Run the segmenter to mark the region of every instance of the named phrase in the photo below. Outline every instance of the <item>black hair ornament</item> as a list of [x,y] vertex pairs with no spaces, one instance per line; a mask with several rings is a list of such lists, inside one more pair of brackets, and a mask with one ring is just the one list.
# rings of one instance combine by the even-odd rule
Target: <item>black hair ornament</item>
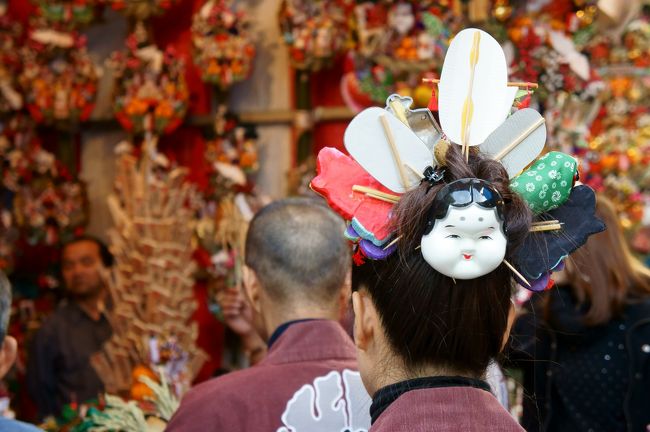
[[443,168],[436,166],[435,168],[431,166],[427,166],[423,173],[423,177],[421,181],[423,182],[425,181],[429,183],[427,190],[427,194],[431,188],[435,185],[443,181],[444,179],[445,170]]

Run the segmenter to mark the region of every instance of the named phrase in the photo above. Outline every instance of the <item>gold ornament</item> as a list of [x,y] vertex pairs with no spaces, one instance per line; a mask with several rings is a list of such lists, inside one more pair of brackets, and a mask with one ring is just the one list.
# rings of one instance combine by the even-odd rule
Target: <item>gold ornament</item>
[[446,140],[440,139],[434,148],[434,156],[436,161],[439,166],[445,166],[446,162],[446,154],[450,146],[450,142]]
[[506,4],[502,4],[496,6],[493,11],[493,15],[497,20],[502,22],[507,20],[512,14],[512,8],[510,5]]
[[512,15],[513,9],[509,4],[509,0],[496,0],[492,13],[493,17],[502,22],[507,20]]

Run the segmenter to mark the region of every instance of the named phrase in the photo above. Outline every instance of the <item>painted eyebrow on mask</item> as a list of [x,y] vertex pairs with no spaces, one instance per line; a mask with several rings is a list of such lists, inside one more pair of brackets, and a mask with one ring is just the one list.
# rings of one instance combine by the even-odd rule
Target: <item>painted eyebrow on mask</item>
[[453,225],[446,225],[445,228],[455,228],[455,226]]

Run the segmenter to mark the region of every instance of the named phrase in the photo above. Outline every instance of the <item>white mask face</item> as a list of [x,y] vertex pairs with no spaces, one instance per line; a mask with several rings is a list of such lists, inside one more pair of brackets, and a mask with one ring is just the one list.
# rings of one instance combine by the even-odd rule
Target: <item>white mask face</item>
[[436,220],[431,232],[423,236],[421,242],[421,251],[425,260],[438,272],[452,278],[462,280],[473,279],[487,274],[497,268],[504,259],[507,245],[507,240],[503,232],[502,222],[498,220],[496,209],[487,209],[473,204],[464,208],[450,207],[445,218]]

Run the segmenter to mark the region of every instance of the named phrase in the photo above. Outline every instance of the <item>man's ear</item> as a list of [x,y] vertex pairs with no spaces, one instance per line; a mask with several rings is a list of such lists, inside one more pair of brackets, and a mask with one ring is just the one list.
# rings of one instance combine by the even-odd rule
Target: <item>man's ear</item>
[[11,336],[6,336],[0,348],[0,379],[9,371],[15,360],[17,353],[17,343],[16,339]]
[[244,265],[242,269],[242,277],[245,294],[251,306],[256,313],[260,314],[261,307],[260,296],[260,286],[259,281],[254,271],[248,266]]
[[365,290],[352,292],[352,300],[355,317],[354,320],[354,337],[357,348],[361,351],[368,351],[375,341],[376,334],[375,329],[379,325],[378,316],[371,298]]
[[339,293],[339,302],[338,300],[339,308],[339,316],[340,320],[344,319],[349,313],[350,304],[351,300],[351,269],[347,274],[345,278],[344,282]]

